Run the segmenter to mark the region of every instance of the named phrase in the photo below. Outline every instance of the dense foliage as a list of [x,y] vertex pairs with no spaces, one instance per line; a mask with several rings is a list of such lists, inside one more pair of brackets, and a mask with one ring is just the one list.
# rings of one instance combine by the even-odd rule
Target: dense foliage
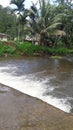
[[71,1],[65,0],[66,1],[62,0],[56,0],[55,3],[51,4],[50,3],[48,0],[46,2],[43,0],[39,0],[40,5],[39,8],[39,12],[37,6],[33,4],[31,7],[30,12],[30,29],[32,34],[36,37],[36,35],[37,35],[39,39],[39,43],[43,45],[46,45],[54,47],[56,46],[69,47],[73,47],[73,27],[72,29],[73,23],[73,5]]
[[[51,48],[73,48],[73,5],[72,1],[68,0],[54,0],[50,2],[49,0],[38,0],[37,4],[33,4],[32,2],[32,6],[28,10],[26,9],[24,3],[25,5],[25,0],[11,0],[11,4],[14,4],[16,8],[12,9],[8,8],[10,7],[4,8],[1,5],[0,8],[0,32],[5,33],[10,35],[12,39],[17,38],[18,38],[18,41],[22,41],[24,40],[26,35],[27,35],[31,38],[32,38],[33,43],[38,42],[39,45],[47,46]],[[39,51],[39,48],[38,49]]]
[[5,58],[10,57],[15,57],[24,56],[22,57],[27,56],[49,56],[47,55],[52,56],[50,55],[54,56],[58,56],[61,55],[59,56],[72,55],[73,54],[73,50],[71,49],[66,48],[62,47],[58,47],[52,48],[44,46],[35,45],[29,42],[25,42],[21,43],[17,41],[18,42],[1,42],[0,40],[0,57],[7,57]]
[[8,7],[3,8],[0,4],[0,33],[5,33],[11,36],[11,38],[13,38],[17,36],[17,32],[16,21],[16,15],[14,14],[12,14],[12,10]]

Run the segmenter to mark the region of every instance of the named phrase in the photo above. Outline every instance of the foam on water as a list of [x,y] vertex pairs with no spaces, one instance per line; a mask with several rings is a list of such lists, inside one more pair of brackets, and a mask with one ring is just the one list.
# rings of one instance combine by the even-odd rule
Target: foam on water
[[30,74],[29,74],[22,76],[14,76],[11,74],[15,72],[14,71],[11,73],[6,72],[3,70],[7,70],[11,68],[7,67],[0,67],[0,83],[1,83],[8,86],[18,90],[26,94],[30,95],[34,97],[36,97],[56,107],[66,112],[70,112],[71,107],[67,100],[68,99],[65,99],[61,98],[61,99],[54,97],[51,95],[44,95],[45,91],[46,93],[47,84],[48,82],[48,91],[50,92],[54,90],[54,89],[53,85],[52,88],[49,84],[50,78],[46,78],[40,79],[42,78],[36,78],[36,74],[38,74],[37,72],[35,75],[33,74],[32,73],[30,77]]

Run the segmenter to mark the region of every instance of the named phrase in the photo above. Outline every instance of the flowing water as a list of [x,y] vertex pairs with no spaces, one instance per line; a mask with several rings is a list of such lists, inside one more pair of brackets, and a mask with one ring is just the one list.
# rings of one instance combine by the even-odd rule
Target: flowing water
[[16,89],[31,96],[36,97],[58,108],[68,113],[73,112],[73,59],[72,57],[68,58],[65,57],[61,59],[43,58],[30,58],[15,60],[0,60],[0,83],[1,83],[8,86]]

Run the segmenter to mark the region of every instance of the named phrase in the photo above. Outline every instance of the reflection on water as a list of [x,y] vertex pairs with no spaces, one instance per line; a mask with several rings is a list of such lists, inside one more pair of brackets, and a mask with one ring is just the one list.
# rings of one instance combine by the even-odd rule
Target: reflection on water
[[32,96],[39,98],[46,102],[51,104],[67,112],[72,112],[73,106],[73,59],[72,57],[70,58],[55,59],[47,58],[30,58],[18,60],[5,60],[0,61],[0,83],[2,83],[9,86],[21,91]]

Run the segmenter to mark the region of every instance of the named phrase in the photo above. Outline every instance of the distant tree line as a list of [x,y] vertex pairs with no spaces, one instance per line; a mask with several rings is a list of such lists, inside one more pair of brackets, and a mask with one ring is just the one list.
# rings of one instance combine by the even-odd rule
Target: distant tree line
[[12,13],[12,9],[9,7],[5,7],[5,8],[0,5],[0,33],[4,33],[10,35],[12,39],[17,36],[17,19],[16,15]]
[[0,8],[0,32],[8,34],[14,39],[16,36],[19,41],[22,40],[24,40],[26,35],[28,34],[29,36],[33,38],[33,42],[37,41],[39,45],[43,45],[53,47],[57,46],[60,47],[60,46],[65,47],[73,47],[73,5],[72,0],[38,0],[38,3],[36,4],[32,3],[32,5],[29,10],[25,8],[25,0],[11,0],[11,4],[15,5],[15,8],[13,9],[8,8],[10,7],[4,8],[1,5]]

